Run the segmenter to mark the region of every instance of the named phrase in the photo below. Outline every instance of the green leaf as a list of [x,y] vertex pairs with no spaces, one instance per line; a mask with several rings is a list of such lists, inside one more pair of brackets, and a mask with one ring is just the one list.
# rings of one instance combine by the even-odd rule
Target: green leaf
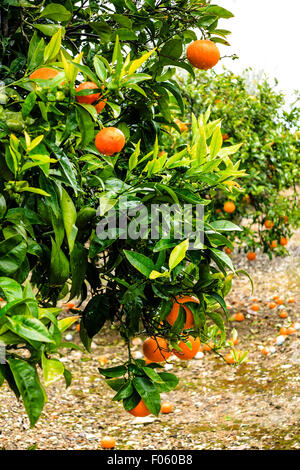
[[161,408],[161,404],[160,395],[158,391],[157,387],[149,378],[143,377],[135,377],[132,382],[134,387],[143,400],[146,406],[150,412],[156,416],[158,416]]
[[100,80],[104,83],[107,78],[107,71],[105,66],[101,59],[99,57],[95,56],[93,62],[96,73]]
[[253,295],[254,289],[254,285],[253,281],[251,277],[247,271],[242,269],[240,269],[236,271],[236,274],[242,274],[246,276],[247,276],[250,281],[252,290],[251,292]]
[[15,315],[10,317],[6,317],[9,323],[9,329],[14,333],[25,339],[49,343],[54,343],[54,341],[50,334],[48,330],[41,321],[36,318],[31,318],[27,316],[23,315]]
[[106,379],[105,382],[115,391],[119,391],[122,386],[126,383],[126,381],[123,377],[122,379]]
[[235,272],[232,262],[229,256],[224,253],[224,252],[217,249],[211,248],[209,250],[211,254],[212,257],[223,273],[226,274],[226,272],[224,268],[224,266],[226,266],[230,268],[232,272]]
[[88,335],[91,338],[100,331],[104,324],[110,317],[110,302],[111,300],[109,295],[105,293],[94,296],[90,301],[89,301],[84,310],[83,315],[83,322]]
[[32,92],[28,94],[24,101],[22,105],[22,114],[23,118],[24,118],[29,115],[33,108],[35,104],[36,100],[36,94],[33,92]]
[[164,383],[162,384],[158,384],[158,387],[159,393],[166,393],[174,389],[177,385],[179,381],[178,377],[173,374],[164,372],[158,373],[159,377],[160,376]]
[[17,271],[17,270],[22,264],[25,258],[27,249],[27,244],[21,235],[15,235],[1,242],[0,243],[0,275],[10,275]]
[[64,253],[57,243],[51,238],[52,247],[51,251],[50,274],[50,286],[56,286],[63,285],[67,280],[69,276],[69,262]]
[[76,114],[79,130],[80,128],[81,140],[81,145],[82,147],[86,147],[92,140],[94,136],[94,123],[90,116],[89,112],[81,106],[79,104],[76,108]]
[[41,414],[45,403],[45,395],[41,385],[39,379],[36,369],[26,361],[21,359],[16,359],[10,358],[8,361],[12,373],[19,391],[22,397],[25,408],[29,418],[31,428],[35,425]]
[[127,370],[128,369],[124,366],[117,366],[115,367],[103,369],[104,368],[98,368],[99,372],[106,377],[112,378],[116,377],[120,377],[126,374]]
[[220,150],[222,146],[223,139],[222,138],[222,134],[220,128],[221,127],[217,127],[213,133],[210,145],[210,154],[211,158],[215,158]]
[[3,218],[7,210],[6,200],[5,199],[3,195],[1,193],[0,195],[0,219]]
[[185,257],[189,246],[189,239],[186,239],[175,247],[172,251],[170,255],[169,262],[169,269],[171,270],[175,268]]
[[242,229],[238,226],[231,222],[226,220],[217,220],[210,223],[211,228],[212,226],[216,231],[220,232],[229,231],[242,231]]
[[219,17],[220,18],[230,18],[235,16],[228,10],[222,7],[215,5],[209,5],[205,10],[205,12],[210,14],[211,15],[215,15]]
[[44,53],[44,60],[45,62],[53,60],[56,57],[60,50],[61,46],[61,42],[62,34],[61,29],[59,29],[56,34],[54,34],[49,43],[45,48]]
[[159,56],[163,59],[161,59],[162,61],[165,57],[169,59],[178,59],[181,57],[182,53],[182,40],[180,39],[170,39],[170,40],[166,42],[162,48],[161,48]]
[[131,396],[134,390],[131,382],[129,381],[128,381],[123,385],[121,386],[117,393],[113,398],[112,401],[119,401],[123,399],[125,399]]
[[70,262],[72,281],[72,285],[70,295],[70,299],[80,295],[81,289],[85,279],[88,261],[88,250],[81,244],[76,241],[70,256]]
[[45,35],[48,36],[53,36],[58,30],[62,28],[60,25],[52,24],[34,24],[34,27],[40,31]]
[[131,75],[136,72],[136,70],[140,68],[149,57],[153,54],[156,49],[156,48],[152,50],[143,54],[140,58],[135,60],[131,62],[128,71],[128,75]]
[[62,23],[63,22],[68,22],[71,18],[72,17],[72,13],[66,9],[63,5],[56,3],[49,3],[43,10],[40,16],[40,18],[44,17],[48,19]]
[[61,207],[63,221],[66,234],[70,253],[72,252],[74,245],[78,229],[75,225],[76,221],[76,216],[77,216],[75,207],[71,198],[67,192],[63,187],[61,190],[60,208]]
[[[208,298],[212,298],[218,302],[221,306],[223,310],[227,317],[227,318],[229,317],[229,313],[227,308],[225,300],[217,293],[215,292],[210,292],[210,294],[205,296]],[[221,326],[220,328],[222,329]]]
[[150,379],[152,382],[157,383],[163,384],[164,382],[162,378],[160,376],[154,369],[148,367],[144,367],[142,368],[145,373]]
[[147,277],[149,277],[150,274],[154,268],[154,264],[152,260],[146,256],[140,253],[135,252],[133,251],[123,250],[124,253],[126,257],[130,264],[136,268],[140,273]]
[[57,325],[59,330],[62,332],[66,331],[71,325],[78,321],[79,316],[74,316],[72,317],[67,317],[60,320],[59,320]]
[[57,359],[50,359],[46,358],[44,354],[42,354],[42,366],[43,374],[45,385],[46,387],[53,383],[57,381],[62,377],[64,376],[64,365]]
[[0,292],[2,297],[4,297],[7,302],[10,302],[16,300],[21,300],[23,296],[22,289],[22,288],[18,282],[8,277],[0,277]]
[[136,145],[135,149],[131,156],[130,155],[128,166],[129,164],[129,170],[131,171],[137,166],[138,162],[138,157],[140,153],[140,144],[141,140],[140,139]]

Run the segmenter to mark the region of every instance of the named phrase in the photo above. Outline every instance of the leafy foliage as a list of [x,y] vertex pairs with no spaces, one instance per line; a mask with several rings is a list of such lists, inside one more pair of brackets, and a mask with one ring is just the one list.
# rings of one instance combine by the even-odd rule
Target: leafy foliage
[[[37,370],[42,367],[45,386],[64,376],[67,387],[70,383],[70,374],[53,354],[65,347],[61,335],[79,317],[57,318],[61,311],[56,306],[60,299],[77,297],[78,304],[89,300],[82,313],[80,339],[89,352],[93,336],[109,321],[128,344],[129,358],[127,363],[111,369],[100,370],[117,394],[113,400],[122,400],[126,410],[133,409],[142,397],[151,412],[157,415],[160,409],[160,393],[173,389],[177,383],[175,375],[157,371],[160,365],[132,359],[130,348],[131,338],[136,335],[161,336],[168,340],[169,348],[178,348],[178,342],[192,334],[204,341],[215,337],[221,328],[220,348],[225,340],[223,315],[227,314],[224,297],[229,291],[234,268],[229,257],[223,253],[223,245],[232,246],[226,235],[240,228],[226,220],[216,222],[209,207],[215,191],[225,191],[229,183],[245,175],[245,171],[229,158],[240,146],[233,146],[224,152],[219,120],[209,121],[209,111],[192,115],[193,138],[189,145],[163,153],[162,138],[171,128],[178,129],[173,113],[174,100],[183,113],[184,103],[175,75],[177,68],[185,69],[194,78],[194,71],[184,58],[184,46],[196,38],[193,28],[198,27],[202,34],[220,43],[227,33],[217,28],[219,18],[230,18],[232,14],[223,8],[193,1],[142,1],[138,7],[130,0],[114,0],[100,3],[92,0],[79,7],[74,0],[36,3],[6,0],[1,8],[3,19],[3,64],[4,75],[3,104],[0,108],[0,294],[4,300],[0,313],[0,340],[7,345],[7,359],[0,372],[17,396],[21,396],[33,427],[43,409],[45,394]],[[153,223],[151,206],[162,204],[177,205],[177,211],[187,203],[204,205],[206,209],[201,229],[204,237],[190,234],[181,240],[176,239],[176,224],[172,219],[166,237],[164,219],[155,224],[156,238],[147,230],[139,237],[128,237],[122,228],[112,229],[104,240],[97,230],[113,208],[118,216],[126,209],[131,232],[138,233],[142,218]],[[182,294],[197,295],[200,304],[191,306],[196,324],[191,330],[182,332],[184,321],[182,314],[172,327],[165,319],[175,297]],[[120,128],[127,140],[123,151],[113,156],[100,155],[94,144],[95,135],[103,126]],[[80,91],[80,96],[99,92],[106,105],[99,115],[94,105],[76,101],[76,84],[87,80],[95,82],[98,89]],[[42,79],[31,75],[40,67],[54,69],[53,77]],[[195,230],[196,212],[191,210],[190,225]],[[138,213],[142,203],[147,215]]]

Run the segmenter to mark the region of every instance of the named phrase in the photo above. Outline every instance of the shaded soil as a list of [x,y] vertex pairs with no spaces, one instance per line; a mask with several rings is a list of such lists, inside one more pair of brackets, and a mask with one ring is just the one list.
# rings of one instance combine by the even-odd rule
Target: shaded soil
[[[244,277],[235,279],[233,289],[227,299],[232,314],[241,311],[246,315],[243,323],[231,322],[227,329],[237,328],[240,341],[237,348],[249,351],[247,362],[237,367],[225,364],[223,360],[212,353],[205,353],[202,358],[185,363],[173,359],[167,367],[181,378],[176,390],[162,397],[173,403],[173,413],[159,417],[135,418],[125,412],[121,404],[110,401],[113,393],[99,375],[97,367],[103,364],[103,355],[108,359],[107,366],[118,365],[126,356],[126,348],[114,331],[107,329],[93,341],[93,355],[73,351],[63,360],[74,376],[72,385],[66,390],[62,381],[48,388],[49,401],[36,427],[31,431],[22,404],[17,402],[7,386],[1,387],[0,418],[0,448],[13,449],[27,449],[33,446],[39,449],[99,449],[101,436],[112,435],[117,439],[117,449],[300,449],[300,399],[299,348],[300,330],[288,337],[282,346],[275,346],[275,352],[266,356],[259,351],[262,346],[272,346],[281,326],[300,320],[300,232],[298,231],[289,243],[290,257],[269,259],[261,253],[252,264],[239,255],[233,255],[234,262],[238,267],[247,269],[254,280],[256,302],[251,296],[249,281]],[[271,311],[266,304],[276,293],[286,300],[285,307],[289,315],[285,321],[279,317],[279,307]],[[254,301],[261,306],[259,313],[252,312],[250,308]],[[286,302],[291,297],[295,298],[295,304]],[[75,341],[78,335],[74,328],[73,333]],[[142,351],[139,344],[134,350]]]

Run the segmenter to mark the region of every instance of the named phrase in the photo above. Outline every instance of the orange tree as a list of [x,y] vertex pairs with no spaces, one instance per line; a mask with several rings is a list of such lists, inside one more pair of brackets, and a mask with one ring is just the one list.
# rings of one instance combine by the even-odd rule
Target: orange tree
[[[205,342],[222,332],[215,348],[221,347],[225,341],[224,321],[220,308],[228,315],[224,298],[230,289],[234,268],[230,259],[223,251],[224,245],[233,248],[226,235],[240,228],[228,220],[216,220],[210,209],[212,191],[226,190],[227,184],[245,173],[228,158],[237,148],[222,149],[222,136],[218,123],[209,121],[209,113],[193,118],[193,140],[178,152],[162,153],[158,143],[164,125],[178,127],[171,117],[171,96],[175,98],[180,107],[184,106],[179,88],[172,78],[178,66],[195,75],[183,52],[184,46],[197,38],[191,28],[197,27],[215,41],[223,41],[224,30],[216,29],[219,18],[233,16],[227,10],[207,2],[146,0],[139,2],[139,9],[132,0],[100,2],[44,2],[39,7],[28,1],[25,9],[8,0],[1,9],[4,20],[3,63],[5,87],[1,89],[0,128],[0,296],[0,340],[7,350],[0,366],[0,384],[6,381],[18,398],[21,394],[32,427],[40,416],[45,402],[45,387],[64,376],[67,387],[72,377],[58,358],[65,347],[82,348],[78,345],[64,342],[63,333],[78,317],[60,318],[59,299],[76,298],[78,306],[82,303],[80,335],[84,347],[89,351],[92,339],[108,321],[118,330],[128,346],[128,360],[121,366],[99,370],[116,394],[113,400],[122,400],[126,410],[136,415],[150,412],[156,415],[160,412],[160,393],[173,389],[177,383],[177,376],[158,370],[161,365],[133,359],[130,349],[131,340],[135,335],[149,336],[158,347],[147,355],[160,359],[167,358],[173,349],[181,357],[191,357],[201,341]],[[190,227],[196,224],[195,204],[205,205],[205,213],[199,233],[178,240],[175,235],[177,222],[173,218],[165,232],[164,220],[159,219],[154,228],[158,235],[153,238],[145,221],[152,225],[154,204],[176,205],[175,210],[180,212],[186,202],[190,205]],[[124,208],[131,233],[137,234],[141,225],[147,229],[138,237],[130,236],[120,227],[109,227],[107,239],[100,236],[99,228],[111,213],[121,215]],[[167,317],[183,294],[190,300],[184,307],[179,301],[178,316],[168,323]],[[188,312],[192,320],[185,330]],[[191,249],[191,242],[197,243],[196,249]]]
[[[252,252],[259,248],[270,256],[283,254],[287,252],[285,247],[294,227],[299,223],[299,211],[297,207],[297,186],[299,179],[298,159],[299,149],[299,109],[297,95],[290,111],[286,111],[284,95],[275,88],[264,76],[259,82],[247,80],[247,74],[240,76],[226,69],[223,73],[205,72],[197,72],[196,79],[178,80],[185,96],[186,108],[185,119],[190,122],[189,113],[199,113],[210,107],[212,120],[221,119],[222,133],[225,147],[243,142],[243,144],[233,156],[232,161],[241,161],[241,167],[246,170],[247,176],[243,181],[243,191],[235,195],[218,193],[214,199],[214,207],[219,217],[240,223],[243,218],[247,218],[242,232],[239,232],[235,238],[238,245],[247,252]],[[175,144],[177,148],[192,137],[187,130],[189,126],[184,127],[181,135],[173,131],[173,138],[169,142],[169,146]],[[232,212],[228,211],[224,205],[228,199],[236,204]],[[184,120],[179,109],[177,119]]]

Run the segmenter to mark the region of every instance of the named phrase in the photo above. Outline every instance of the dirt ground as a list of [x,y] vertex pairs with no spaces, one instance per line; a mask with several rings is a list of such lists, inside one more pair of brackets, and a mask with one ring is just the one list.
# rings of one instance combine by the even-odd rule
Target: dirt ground
[[[106,329],[93,341],[93,355],[74,351],[69,353],[63,361],[73,374],[73,383],[66,391],[63,380],[48,388],[49,402],[35,428],[30,430],[28,420],[23,409],[6,386],[1,388],[0,414],[0,448],[11,449],[99,449],[101,436],[112,435],[117,439],[117,449],[200,449],[300,449],[300,378],[299,329],[295,335],[288,336],[282,346],[275,346],[275,352],[266,356],[261,353],[261,346],[273,346],[272,340],[278,335],[280,326],[300,321],[300,230],[289,242],[290,257],[269,259],[260,253],[254,262],[245,261],[245,256],[233,255],[235,264],[248,270],[255,283],[255,296],[261,308],[258,313],[252,312],[249,307],[253,304],[249,282],[244,276],[234,280],[234,287],[227,299],[232,314],[242,310],[246,318],[242,323],[230,322],[229,330],[236,327],[240,341],[237,348],[249,351],[248,361],[238,367],[228,365],[214,354],[206,352],[203,357],[184,363],[178,360],[171,360],[167,368],[180,376],[179,386],[172,392],[162,397],[171,402],[174,408],[171,414],[156,417],[135,418],[124,411],[121,404],[109,401],[113,394],[98,373],[101,357],[107,356],[107,366],[118,365],[126,356],[126,351],[123,343],[113,331]],[[266,304],[276,293],[286,300],[285,307],[289,315],[285,321],[279,317],[280,307],[270,310]],[[293,304],[286,301],[293,297],[297,300]],[[75,340],[78,335],[74,329],[72,333]],[[139,344],[134,350],[142,351]]]

